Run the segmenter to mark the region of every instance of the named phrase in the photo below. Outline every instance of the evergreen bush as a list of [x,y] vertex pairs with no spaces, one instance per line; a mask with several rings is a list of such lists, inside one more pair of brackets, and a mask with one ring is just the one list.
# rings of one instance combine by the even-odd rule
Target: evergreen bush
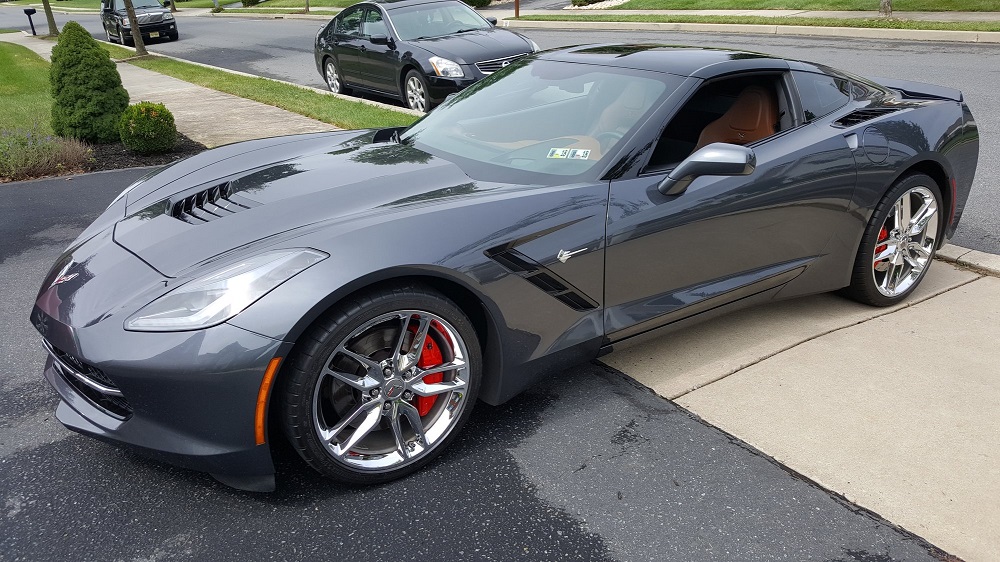
[[122,85],[121,78],[109,55],[83,27],[72,21],[65,25],[52,51],[50,73],[51,92],[53,99],[51,127],[60,136],[101,143],[113,142],[118,139],[117,125],[123,111],[128,105],[128,95]]
[[154,154],[167,152],[173,149],[176,141],[176,129],[174,119],[171,113],[162,103],[141,102],[130,106],[123,112],[119,123],[120,139],[125,147],[138,154]]
[[488,6],[491,2],[491,0],[464,0],[464,2],[471,6],[475,8],[482,8]]

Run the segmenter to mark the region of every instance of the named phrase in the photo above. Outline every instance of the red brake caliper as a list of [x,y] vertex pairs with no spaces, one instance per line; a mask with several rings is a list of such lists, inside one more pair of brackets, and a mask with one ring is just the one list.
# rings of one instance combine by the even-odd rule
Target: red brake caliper
[[[425,339],[424,347],[417,364],[420,369],[427,369],[435,367],[444,363],[442,351],[431,336]],[[416,396],[414,400],[420,416],[424,416],[429,412],[436,402],[437,396],[432,396],[426,397],[420,396]],[[443,372],[424,376],[423,383],[430,384],[442,382],[443,378]],[[437,328],[435,321],[431,326]],[[416,332],[416,328],[412,328],[411,331]]]
[[[878,242],[888,239],[889,234],[886,228],[883,226],[880,231],[877,241]],[[876,246],[875,251],[876,255],[885,250],[889,246],[886,244],[881,244]],[[874,264],[875,269],[879,271],[884,271],[885,265],[881,262]],[[883,269],[879,269],[879,265],[883,265]]]

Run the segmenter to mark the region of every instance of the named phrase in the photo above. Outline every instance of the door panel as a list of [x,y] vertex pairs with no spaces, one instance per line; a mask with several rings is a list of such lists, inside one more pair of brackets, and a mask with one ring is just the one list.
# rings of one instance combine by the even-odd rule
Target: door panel
[[381,14],[377,9],[369,9],[365,14],[362,32],[365,38],[361,55],[360,64],[362,69],[364,85],[370,88],[395,94],[401,92],[396,82],[396,78],[399,71],[399,52],[387,45],[376,45],[367,40],[373,35],[391,36]]
[[338,17],[334,27],[334,31],[332,40],[334,53],[343,79],[347,84],[362,85],[363,81],[361,70],[361,48],[364,41],[361,35],[361,27],[363,11],[360,7],[346,10]]
[[753,145],[757,158],[757,170],[749,176],[697,178],[681,196],[662,196],[655,187],[664,174],[612,182],[608,221],[606,304],[606,329],[611,340],[621,339],[704,310],[700,304],[712,299],[712,307],[785,283],[815,259],[820,259],[829,240],[838,229],[851,228],[846,211],[856,182],[856,167],[847,142],[835,129],[807,125]]

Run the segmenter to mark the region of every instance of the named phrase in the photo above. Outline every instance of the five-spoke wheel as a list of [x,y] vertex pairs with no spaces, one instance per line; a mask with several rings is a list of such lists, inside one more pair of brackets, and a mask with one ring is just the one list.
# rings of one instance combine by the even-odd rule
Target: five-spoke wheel
[[941,199],[940,191],[933,179],[921,174],[906,176],[895,184],[876,209],[863,238],[848,294],[857,300],[879,306],[891,305],[900,301],[913,291],[925,274],[932,261],[939,240]]
[[339,94],[345,93],[345,89],[339,72],[333,59],[329,58],[325,61],[324,70],[324,78],[331,92]]
[[441,451],[467,419],[477,394],[480,365],[478,340],[469,321],[456,306],[440,294],[424,289],[377,292],[343,307],[307,338],[284,387],[284,420],[286,432],[307,463],[326,475],[352,483],[375,483],[403,476],[422,466]]
[[407,73],[404,83],[404,98],[409,108],[419,111],[424,112],[428,111],[430,104],[427,85],[425,79],[416,70],[412,70]]

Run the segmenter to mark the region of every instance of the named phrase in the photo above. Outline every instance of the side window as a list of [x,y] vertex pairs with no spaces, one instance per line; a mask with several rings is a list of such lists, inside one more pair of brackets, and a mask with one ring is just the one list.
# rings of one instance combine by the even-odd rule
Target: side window
[[724,79],[708,83],[700,88],[670,120],[657,142],[644,173],[653,173],[671,169],[695,151],[709,144],[717,142],[744,145],[759,141],[793,126],[787,110],[786,94],[779,75],[751,75]]
[[359,6],[358,8],[348,9],[339,16],[336,25],[336,33],[340,35],[354,35],[356,36],[361,34],[361,23],[363,11]]
[[388,36],[387,26],[383,20],[382,15],[378,10],[373,9],[369,9],[366,13],[363,27],[362,34],[369,37],[375,35],[381,35]]
[[827,75],[795,71],[792,74],[799,93],[806,123],[825,116],[847,104],[851,97],[851,83],[847,80]]

